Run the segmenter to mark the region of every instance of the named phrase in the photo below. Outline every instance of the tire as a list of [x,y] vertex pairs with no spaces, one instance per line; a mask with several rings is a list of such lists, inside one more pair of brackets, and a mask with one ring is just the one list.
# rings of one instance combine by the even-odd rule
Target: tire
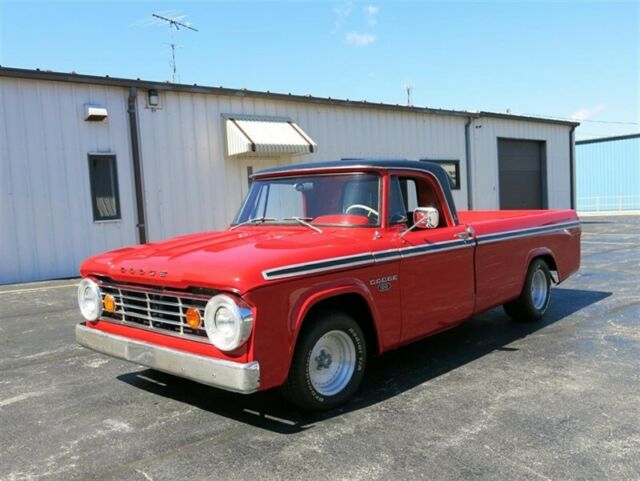
[[505,311],[513,320],[520,321],[531,322],[539,320],[543,317],[550,303],[551,283],[551,277],[549,269],[546,263],[541,259],[534,259],[530,264],[523,289],[519,297],[503,306]]
[[319,411],[331,409],[344,403],[357,391],[365,372],[367,357],[367,348],[364,334],[355,320],[344,313],[333,311],[328,311],[308,320],[309,326],[300,333],[287,380],[283,388],[283,394],[292,403],[305,411]]

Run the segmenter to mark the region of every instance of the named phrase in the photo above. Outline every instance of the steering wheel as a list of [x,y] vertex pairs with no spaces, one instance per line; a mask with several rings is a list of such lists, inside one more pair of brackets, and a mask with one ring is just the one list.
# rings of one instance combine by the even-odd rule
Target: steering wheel
[[355,209],[360,209],[366,211],[368,217],[372,215],[379,217],[379,212],[374,209],[368,206],[361,204],[353,204],[351,205],[345,209],[345,213],[347,213],[348,214],[350,210]]

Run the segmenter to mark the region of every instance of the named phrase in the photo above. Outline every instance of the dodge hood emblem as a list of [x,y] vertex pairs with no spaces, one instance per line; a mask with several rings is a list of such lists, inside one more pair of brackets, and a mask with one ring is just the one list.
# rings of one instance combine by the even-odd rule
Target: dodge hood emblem
[[120,270],[121,273],[127,273],[134,275],[138,274],[139,275],[148,275],[152,277],[157,275],[160,277],[166,277],[167,271],[147,270],[141,268],[139,269],[133,268],[129,268],[121,267]]

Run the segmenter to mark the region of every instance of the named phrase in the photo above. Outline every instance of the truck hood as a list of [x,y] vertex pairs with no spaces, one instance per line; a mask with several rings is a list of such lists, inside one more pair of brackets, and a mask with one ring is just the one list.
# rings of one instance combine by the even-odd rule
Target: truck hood
[[97,255],[86,260],[80,268],[82,276],[106,276],[115,281],[131,282],[177,288],[200,287],[235,291],[242,293],[267,282],[261,274],[264,270],[329,258],[368,252],[362,242],[373,238],[370,229],[336,229],[332,231],[314,232],[305,227],[291,226],[247,226],[232,231],[212,232],[182,236],[162,241],[117,250]]

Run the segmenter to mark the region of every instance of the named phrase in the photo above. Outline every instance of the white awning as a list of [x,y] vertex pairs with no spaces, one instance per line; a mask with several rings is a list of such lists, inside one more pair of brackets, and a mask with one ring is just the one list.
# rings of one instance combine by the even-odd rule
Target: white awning
[[227,152],[229,156],[249,156],[258,154],[281,155],[298,155],[311,153],[316,150],[317,145],[296,123],[289,119],[278,118],[236,117],[228,115],[225,119],[225,123],[227,142]]

